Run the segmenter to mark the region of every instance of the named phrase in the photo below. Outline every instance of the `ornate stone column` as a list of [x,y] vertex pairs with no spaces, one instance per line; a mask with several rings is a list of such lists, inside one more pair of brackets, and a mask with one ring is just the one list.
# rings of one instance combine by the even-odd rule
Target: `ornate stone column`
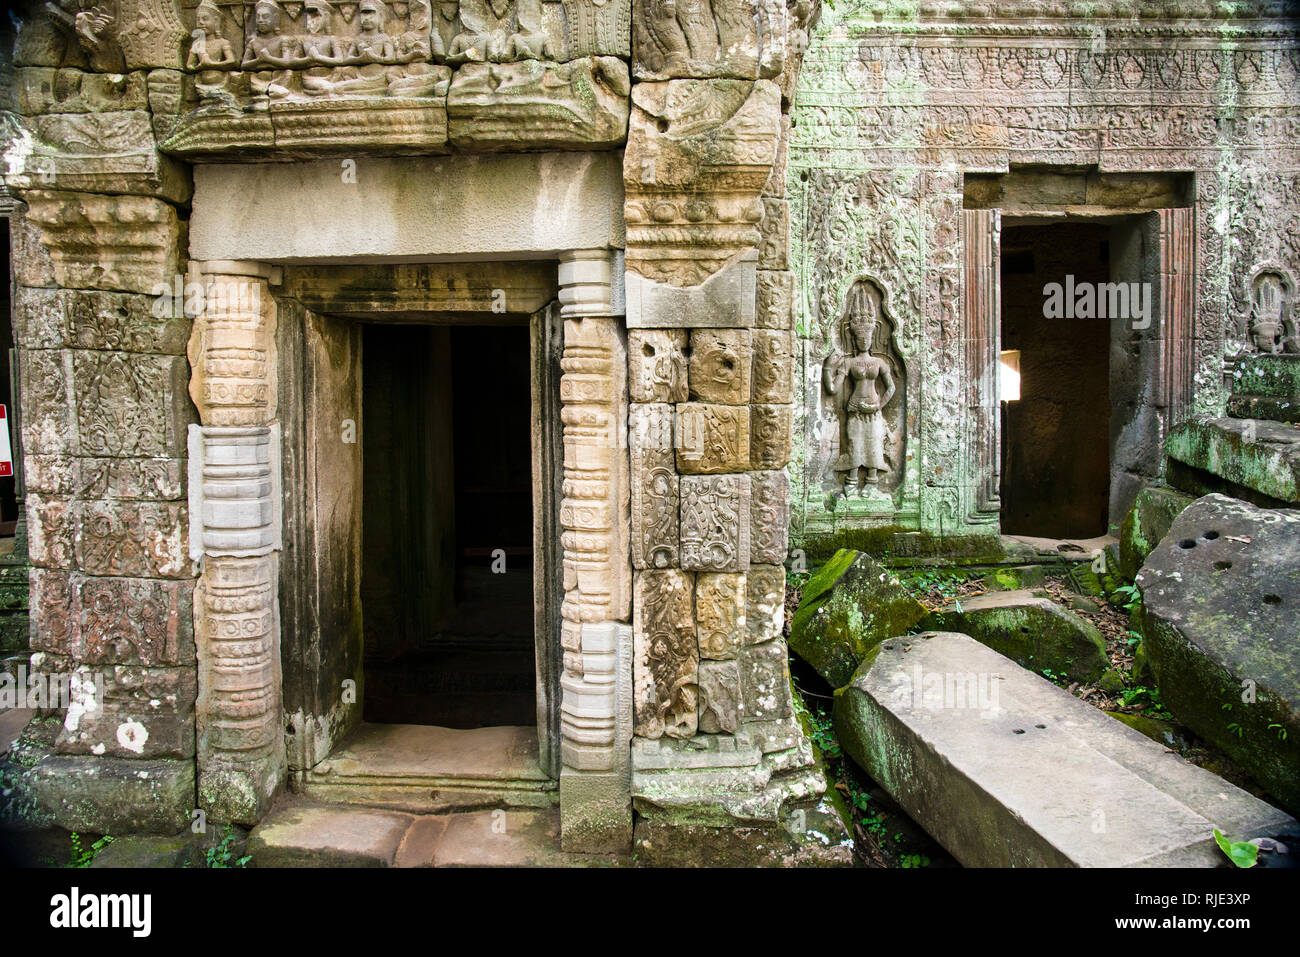
[[564,456],[564,477],[560,519],[564,557],[561,642],[563,646],[561,812],[564,849],[591,852],[626,850],[630,845],[632,827],[630,785],[631,691],[630,567],[628,555],[628,472],[626,440],[626,348],[613,290],[614,253],[605,249],[564,253],[559,269],[559,295],[564,332],[561,390]]
[[188,348],[192,373],[190,392],[202,424],[190,427],[189,454],[191,548],[203,571],[195,595],[195,626],[198,657],[197,747],[199,804],[212,819],[253,825],[265,814],[285,775],[277,586],[277,554],[280,544],[279,499],[279,428],[272,423],[276,410],[274,339],[276,316],[268,281],[277,267],[242,262],[211,262],[195,264],[203,292],[202,311],[196,316]]

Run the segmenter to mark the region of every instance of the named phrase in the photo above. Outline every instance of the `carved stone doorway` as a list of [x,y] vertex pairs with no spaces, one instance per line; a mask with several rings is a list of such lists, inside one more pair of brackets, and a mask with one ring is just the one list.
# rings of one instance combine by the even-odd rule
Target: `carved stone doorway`
[[[1049,255],[1074,255],[1067,236],[1050,232],[1053,228],[1091,228],[1093,244],[1106,232],[1108,282],[1150,304],[1145,317],[1130,305],[1123,317],[1083,319],[1042,317],[1045,323],[1090,322],[1109,326],[1107,384],[1109,407],[1107,434],[1109,460],[1104,533],[1115,533],[1141,487],[1159,478],[1163,467],[1162,442],[1169,429],[1190,416],[1196,344],[1194,296],[1196,273],[1194,192],[1190,175],[1181,172],[1113,174],[1092,170],[1012,169],[1009,173],[966,175],[963,227],[964,323],[969,384],[968,433],[976,512],[1001,513],[1004,532],[1015,533],[1006,520],[1000,378],[1002,343],[1003,282],[1003,242],[1007,231],[1022,227],[1046,229],[1053,240],[1038,245]],[[1108,308],[1118,289],[1092,290],[1106,295]],[[1038,309],[1044,308],[1045,289],[1037,289]],[[1065,275],[1051,277],[1064,286]]]
[[[431,789],[449,798],[534,804],[553,802],[559,771],[559,495],[560,471],[559,326],[554,263],[288,267],[277,295],[281,418],[285,425],[285,545],[280,580],[289,766],[299,788],[320,797],[426,806]],[[436,641],[456,638],[455,627],[478,628],[511,647],[451,650]],[[457,459],[476,456],[484,468],[456,469]],[[474,688],[474,667],[490,686]]]

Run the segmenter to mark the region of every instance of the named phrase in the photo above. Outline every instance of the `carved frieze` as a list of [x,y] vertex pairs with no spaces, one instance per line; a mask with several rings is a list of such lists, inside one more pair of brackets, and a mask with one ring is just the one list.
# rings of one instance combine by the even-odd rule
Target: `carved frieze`
[[632,92],[633,107],[624,166],[628,234],[627,269],[643,278],[676,286],[697,286],[734,258],[757,245],[763,208],[759,195],[770,173],[780,132],[780,97],[773,82],[717,79],[638,83]]
[[758,327],[776,330],[791,330],[793,326],[794,302],[794,274],[787,271],[760,270],[757,274],[757,301],[755,322]]
[[681,568],[695,571],[734,572],[747,570],[750,562],[750,482],[749,476],[732,474],[713,476],[683,475],[680,480],[681,498]]
[[630,408],[628,425],[631,474],[632,563],[635,568],[671,568],[678,566],[679,480],[676,470],[673,440],[673,410],[670,404],[633,404]]
[[638,80],[657,80],[693,77],[732,77],[748,79],[777,76],[784,66],[788,29],[788,15],[784,0],[639,0],[634,7],[633,38],[634,71]]
[[702,659],[721,660],[735,659],[740,651],[745,627],[746,595],[745,575],[734,573],[702,573],[696,576],[696,601],[695,608],[699,654]]
[[634,715],[636,736],[653,739],[662,737],[689,738],[697,731],[698,681],[699,655],[696,640],[693,576],[678,570],[649,570],[635,573],[634,628]]
[[625,62],[614,57],[593,57],[558,64],[529,59],[511,63],[470,63],[456,70],[446,99],[449,137],[454,147],[474,151],[534,149],[600,149],[620,145],[626,137],[630,83]]
[[790,717],[792,708],[787,652],[784,642],[769,642],[744,648],[740,659],[741,671],[742,706],[746,720],[762,721]]

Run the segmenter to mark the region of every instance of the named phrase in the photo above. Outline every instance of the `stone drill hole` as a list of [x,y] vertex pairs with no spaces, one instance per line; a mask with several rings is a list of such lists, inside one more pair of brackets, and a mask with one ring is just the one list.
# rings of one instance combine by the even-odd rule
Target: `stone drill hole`
[[1220,537],[1220,533],[1216,531],[1213,530],[1203,533],[1203,538],[1208,541],[1212,541],[1217,539]]
[[656,127],[658,131],[662,133],[667,132],[670,123],[665,119],[661,118],[656,121]]
[[1223,560],[1213,563],[1214,570],[1223,571],[1231,568],[1233,563],[1230,561]]
[[1013,729],[1013,733],[1019,735],[1024,734],[1026,730],[1022,729]]
[[1264,604],[1275,605],[1280,605],[1282,602],[1281,596],[1274,594],[1266,594],[1263,598]]
[[1046,729],[1047,726],[1044,724],[1038,724],[1034,726],[1038,729]]
[[1196,542],[1192,539],[1184,539],[1179,542],[1179,547],[1186,549],[1190,549],[1196,547]]

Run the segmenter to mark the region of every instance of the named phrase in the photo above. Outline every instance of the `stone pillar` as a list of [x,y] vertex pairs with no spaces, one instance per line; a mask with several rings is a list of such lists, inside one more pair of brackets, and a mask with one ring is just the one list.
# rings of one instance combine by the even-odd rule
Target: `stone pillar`
[[632,826],[630,787],[631,690],[630,573],[628,558],[628,474],[626,443],[626,349],[613,293],[613,254],[605,249],[564,253],[559,269],[561,316],[564,325],[561,394],[564,435],[564,478],[561,508],[564,590],[561,642],[563,647],[561,812],[564,849],[583,852],[621,851],[630,847]]
[[194,598],[198,661],[197,744],[199,805],[215,820],[253,825],[266,813],[285,775],[277,586],[277,553],[280,546],[278,448],[274,343],[276,313],[268,285],[274,268],[257,263],[213,262],[196,264],[205,300],[193,327],[188,350],[192,371],[190,391],[202,424],[190,428],[191,547],[203,570]]

